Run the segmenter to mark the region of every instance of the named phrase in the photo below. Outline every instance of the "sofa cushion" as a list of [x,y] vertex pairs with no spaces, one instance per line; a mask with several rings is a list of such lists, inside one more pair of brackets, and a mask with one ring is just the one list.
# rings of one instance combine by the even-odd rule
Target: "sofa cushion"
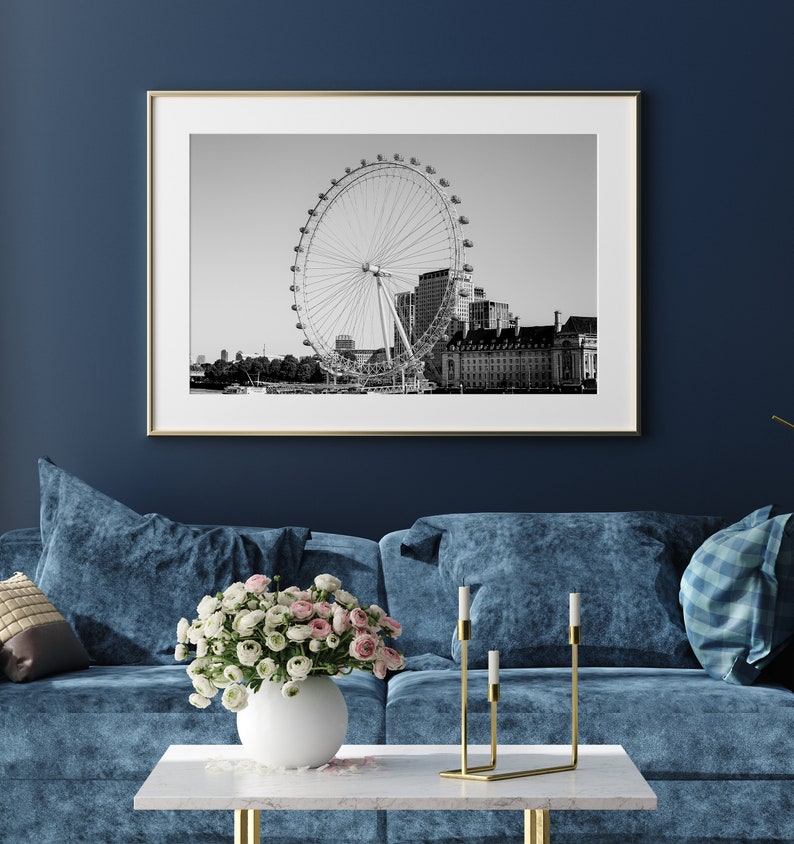
[[88,668],[89,656],[68,623],[35,584],[24,574],[16,573],[13,577],[0,583],[0,668],[8,678],[15,682],[32,681],[52,674]]
[[[469,667],[485,668],[489,649],[498,649],[503,667],[570,665],[571,654],[567,643],[568,593],[581,592],[582,644],[579,657],[582,665],[619,666],[699,667],[688,643],[677,595],[681,575],[695,548],[725,523],[723,519],[649,512],[619,513],[527,514],[513,513],[456,514],[421,518],[402,539],[403,566],[437,567],[446,630],[454,631],[457,609],[449,610],[459,585],[471,585],[473,598],[471,606],[472,638],[469,644]],[[416,601],[414,615],[403,620],[404,626],[426,625],[424,605]],[[393,588],[416,591],[417,579],[407,577]],[[388,567],[394,563],[383,557],[391,607],[394,603]],[[460,642],[452,635],[452,653],[457,662],[460,658]]]
[[755,682],[761,672],[786,646],[794,635],[794,557],[792,553],[791,514],[773,515],[771,505],[757,510],[707,539],[695,553],[681,580],[680,598],[687,632],[694,651],[706,671],[713,677],[732,683],[745,685]]
[[192,614],[196,602],[205,594],[213,594],[253,573],[282,574],[291,580],[300,560],[309,531],[301,528],[258,529],[182,525],[158,514],[140,515],[44,459],[40,460],[42,559],[38,570],[39,586],[69,621],[96,664],[139,664],[172,662],[178,618]]
[[[738,687],[714,681],[702,669],[582,668],[579,672],[579,740],[581,744],[621,744],[645,776],[652,779],[740,779],[744,777],[794,779],[794,758],[788,751],[794,728],[794,693],[780,685],[762,683],[749,687]],[[571,738],[571,671],[563,668],[504,669],[500,673],[501,698],[498,709],[498,739],[500,744],[567,744]],[[460,743],[460,671],[406,671],[390,679],[386,713],[388,743]],[[467,718],[469,742],[489,743],[490,705],[487,700],[487,670],[469,671]]]

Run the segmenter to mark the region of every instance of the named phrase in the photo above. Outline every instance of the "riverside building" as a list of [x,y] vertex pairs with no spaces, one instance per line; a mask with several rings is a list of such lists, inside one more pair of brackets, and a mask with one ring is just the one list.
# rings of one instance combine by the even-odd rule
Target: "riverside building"
[[499,318],[497,328],[477,328],[471,331],[466,324],[451,337],[442,356],[442,388],[478,391],[494,390],[595,392],[597,387],[597,317],[571,316],[564,324],[558,310],[553,325],[521,327],[518,318],[506,326]]

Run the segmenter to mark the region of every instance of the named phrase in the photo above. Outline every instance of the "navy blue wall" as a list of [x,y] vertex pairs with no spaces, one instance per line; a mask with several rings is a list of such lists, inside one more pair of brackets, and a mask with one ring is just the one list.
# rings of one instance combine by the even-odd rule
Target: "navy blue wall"
[[[34,525],[38,519],[36,459],[41,453],[141,512],[159,511],[182,521],[293,524],[376,537],[430,511],[656,509],[738,515],[770,501],[793,508],[794,433],[770,421],[771,413],[792,417],[792,199],[794,195],[792,83],[794,6],[790,1],[586,0],[352,2],[265,2],[261,0],[0,0],[0,529]],[[146,438],[146,89],[365,89],[639,89],[643,91],[642,438]]]

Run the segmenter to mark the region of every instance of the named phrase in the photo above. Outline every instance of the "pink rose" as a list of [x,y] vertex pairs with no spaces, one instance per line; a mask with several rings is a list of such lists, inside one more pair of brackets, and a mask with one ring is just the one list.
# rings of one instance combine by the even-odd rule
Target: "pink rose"
[[272,579],[262,574],[254,574],[248,578],[244,585],[247,591],[254,594],[259,595],[267,591],[268,587]]
[[333,608],[331,604],[327,602],[318,602],[313,605],[314,607],[315,615],[320,618],[327,619],[333,614]]
[[355,627],[360,629],[363,628],[367,628],[369,624],[369,620],[366,612],[359,607],[351,610],[349,616],[351,624]]
[[311,602],[304,600],[295,600],[289,607],[292,617],[298,620],[306,620],[312,617],[314,613],[314,607]]
[[362,634],[357,636],[350,642],[349,652],[351,657],[364,661],[370,661],[374,659],[378,645],[378,639],[374,636],[370,634]]
[[311,637],[315,639],[324,639],[333,632],[330,624],[325,619],[315,618],[310,621],[309,626],[311,630]]
[[385,679],[387,671],[387,667],[386,663],[382,660],[376,660],[373,664],[373,673],[377,678],[381,679]]
[[380,626],[384,632],[393,637],[398,637],[402,632],[402,626],[399,622],[392,618],[384,615],[379,621]]
[[334,632],[340,635],[350,628],[349,612],[339,605],[335,605],[334,610],[332,623]]

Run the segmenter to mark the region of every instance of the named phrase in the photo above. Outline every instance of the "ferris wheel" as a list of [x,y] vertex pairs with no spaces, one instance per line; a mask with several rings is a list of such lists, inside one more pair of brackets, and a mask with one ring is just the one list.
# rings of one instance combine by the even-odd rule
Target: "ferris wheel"
[[[395,154],[391,160],[381,154],[374,160],[362,159],[358,167],[348,168],[321,193],[300,230],[291,288],[298,320],[296,327],[306,335],[303,344],[312,348],[326,371],[335,376],[350,376],[364,383],[377,383],[398,375],[421,376],[436,344],[443,338],[461,298],[470,296],[470,285],[464,281],[473,268],[465,262],[465,249],[474,244],[462,235],[462,227],[470,222],[456,210],[461,198],[447,193],[450,183],[417,159]],[[434,280],[418,290],[421,275]]]

